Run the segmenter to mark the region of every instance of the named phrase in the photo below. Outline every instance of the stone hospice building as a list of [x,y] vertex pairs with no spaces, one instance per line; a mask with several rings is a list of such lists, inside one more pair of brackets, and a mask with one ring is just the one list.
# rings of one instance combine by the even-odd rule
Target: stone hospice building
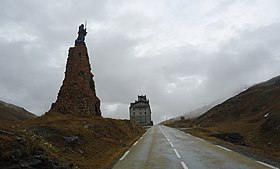
[[137,100],[133,103],[130,103],[129,112],[130,116],[130,120],[135,123],[140,125],[145,126],[153,125],[153,121],[151,121],[151,110],[149,102],[149,100],[147,100],[146,95],[139,95]]

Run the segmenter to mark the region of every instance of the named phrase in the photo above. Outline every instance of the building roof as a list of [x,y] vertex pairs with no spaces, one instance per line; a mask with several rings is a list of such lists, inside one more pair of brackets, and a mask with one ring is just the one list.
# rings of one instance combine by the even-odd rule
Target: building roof
[[146,95],[138,95],[138,99],[137,101],[136,99],[134,103],[130,103],[130,107],[149,107],[149,100],[147,100]]

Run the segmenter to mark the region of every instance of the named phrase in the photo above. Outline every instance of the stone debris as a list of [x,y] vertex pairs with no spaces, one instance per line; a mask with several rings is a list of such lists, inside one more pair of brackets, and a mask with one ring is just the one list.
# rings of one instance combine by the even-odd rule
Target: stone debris
[[80,139],[79,138],[78,136],[67,136],[62,138],[64,139],[64,140],[69,143],[73,142]]

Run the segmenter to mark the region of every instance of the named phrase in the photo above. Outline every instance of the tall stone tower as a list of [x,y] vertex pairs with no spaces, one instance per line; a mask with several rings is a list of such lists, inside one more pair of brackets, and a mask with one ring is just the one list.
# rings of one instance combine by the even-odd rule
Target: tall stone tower
[[89,58],[86,45],[84,41],[87,32],[85,28],[84,28],[82,24],[79,28],[78,37],[75,41],[75,47],[70,47],[68,53],[68,57],[66,66],[65,77],[62,85],[59,91],[56,102],[52,104],[51,109],[47,113],[55,112],[65,114],[84,115],[88,115],[101,116],[100,104],[100,100],[96,95],[94,82],[89,61]]

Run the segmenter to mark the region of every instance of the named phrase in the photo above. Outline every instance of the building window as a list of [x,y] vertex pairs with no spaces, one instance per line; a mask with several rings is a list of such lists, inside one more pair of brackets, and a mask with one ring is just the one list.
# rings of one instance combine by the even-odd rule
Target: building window
[[133,115],[135,115],[135,112],[133,112]]
[[140,114],[141,116],[141,111]]
[[146,111],[145,114],[147,114]]

